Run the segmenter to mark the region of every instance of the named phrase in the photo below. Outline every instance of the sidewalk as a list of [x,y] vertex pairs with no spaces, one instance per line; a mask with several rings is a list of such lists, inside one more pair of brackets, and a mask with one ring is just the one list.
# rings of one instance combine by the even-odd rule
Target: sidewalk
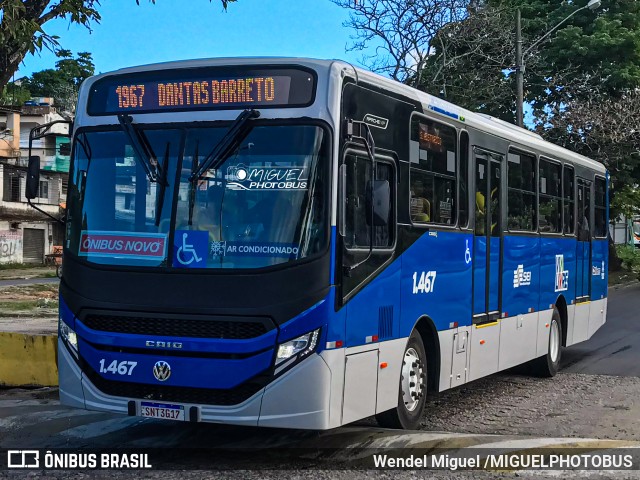
[[58,327],[58,318],[57,317],[45,317],[41,318],[37,317],[24,317],[20,318],[0,317],[0,332],[25,334],[32,335],[56,335]]

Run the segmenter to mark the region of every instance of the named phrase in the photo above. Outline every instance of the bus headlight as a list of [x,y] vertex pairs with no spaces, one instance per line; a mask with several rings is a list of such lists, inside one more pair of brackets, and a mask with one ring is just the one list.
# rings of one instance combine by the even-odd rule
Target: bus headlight
[[276,366],[290,359],[295,358],[300,359],[308,355],[314,351],[317,345],[320,331],[320,329],[308,333],[286,342],[279,345],[275,362]]
[[78,348],[77,337],[76,332],[69,327],[61,318],[59,324],[60,336],[73,354],[78,358]]

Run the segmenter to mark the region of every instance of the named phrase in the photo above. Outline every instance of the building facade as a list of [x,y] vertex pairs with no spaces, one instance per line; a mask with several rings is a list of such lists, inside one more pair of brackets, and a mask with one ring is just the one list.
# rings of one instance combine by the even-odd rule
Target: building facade
[[[54,107],[26,105],[22,107],[5,108],[0,111],[0,264],[19,263],[29,263],[40,264],[45,261],[45,256],[54,252],[56,246],[62,246],[64,231],[62,225],[30,207],[25,196],[28,160],[29,133],[31,128],[56,120],[64,120],[56,112]],[[38,197],[31,202],[54,217],[60,217],[66,198],[66,189],[68,174],[69,156],[61,154],[60,146],[68,141],[67,135],[68,129],[67,125],[61,124],[53,127],[51,134],[33,143],[32,155],[41,156],[41,171]]]

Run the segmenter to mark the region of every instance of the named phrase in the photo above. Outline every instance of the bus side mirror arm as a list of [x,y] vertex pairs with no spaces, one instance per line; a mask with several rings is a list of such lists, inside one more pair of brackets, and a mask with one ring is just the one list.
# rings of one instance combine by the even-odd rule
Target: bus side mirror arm
[[32,203],[32,199],[37,198],[39,195],[40,167],[40,156],[30,156],[28,165],[26,182],[25,197],[27,198],[27,202],[30,207],[43,214],[53,220],[65,226],[65,221],[48,213]]

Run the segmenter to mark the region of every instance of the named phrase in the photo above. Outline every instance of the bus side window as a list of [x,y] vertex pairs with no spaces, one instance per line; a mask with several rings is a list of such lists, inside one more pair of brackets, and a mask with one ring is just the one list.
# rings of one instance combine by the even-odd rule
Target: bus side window
[[606,179],[599,177],[595,177],[595,206],[594,233],[594,237],[601,238],[607,237],[606,208]]
[[557,233],[562,233],[562,213],[561,206],[562,200],[561,195],[561,165],[541,158],[539,164],[539,224],[540,232]]
[[537,231],[536,212],[536,195],[535,166],[536,160],[533,155],[518,152],[510,151],[508,157],[508,229],[520,231]]
[[574,171],[572,167],[565,165],[563,169],[563,212],[564,234],[575,234],[575,215],[574,210],[575,206]]
[[462,131],[460,135],[460,148],[459,181],[458,203],[459,209],[459,223],[460,227],[465,228],[468,224],[468,220],[469,216],[468,211],[469,201],[468,196],[469,194],[467,186],[468,179],[469,159],[469,136],[466,131]]
[[419,147],[419,154],[410,168],[410,215],[413,223],[426,223],[450,225],[455,225],[456,221],[457,145],[457,133],[455,128],[424,118],[419,118],[412,122],[412,140],[417,142]]

